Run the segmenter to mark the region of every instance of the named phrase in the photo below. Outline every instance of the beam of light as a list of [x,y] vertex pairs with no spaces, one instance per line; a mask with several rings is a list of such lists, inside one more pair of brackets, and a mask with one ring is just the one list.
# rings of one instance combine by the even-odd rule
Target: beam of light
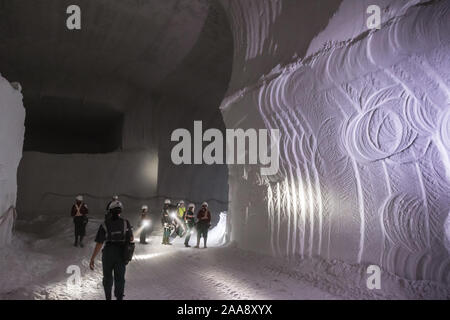
[[227,212],[221,212],[219,216],[219,221],[216,226],[209,231],[208,236],[208,242],[210,246],[220,246],[225,245],[226,241],[226,236],[227,216]]
[[[225,211],[219,214],[219,220],[217,224],[208,232],[208,247],[217,247],[225,245],[227,240],[227,212]],[[182,244],[184,240],[184,237],[177,237],[171,242],[174,244]],[[196,229],[195,227],[190,231],[192,236],[197,234]],[[185,227],[184,224],[181,226]]]
[[177,226],[178,224],[183,230],[183,234],[186,230],[186,228],[184,222],[180,219],[178,217],[176,213],[177,212],[171,212],[170,215],[171,218],[177,222]]
[[162,256],[168,254],[168,252],[155,252],[157,253],[140,254],[136,254],[133,256],[133,260],[147,260]]
[[141,167],[142,178],[144,179],[152,185],[156,185],[157,184],[158,176],[158,172],[159,160],[157,154],[157,152],[151,152],[153,153],[146,154],[146,156],[143,160]]
[[134,232],[134,236],[135,238],[141,234],[144,229],[145,228],[150,227],[151,223],[150,221],[144,221],[142,225],[135,231]]

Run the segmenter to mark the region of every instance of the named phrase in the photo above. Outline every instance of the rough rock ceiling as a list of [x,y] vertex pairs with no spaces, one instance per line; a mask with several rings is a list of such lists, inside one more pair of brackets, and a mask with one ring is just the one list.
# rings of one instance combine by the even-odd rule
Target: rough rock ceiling
[[[74,2],[63,0],[43,0],[39,1],[11,0],[0,0],[0,69],[2,74],[12,80],[21,82],[26,96],[60,96],[113,104],[116,109],[125,110],[130,99],[136,92],[145,93],[176,91],[178,83],[173,79],[174,75],[186,79],[177,69],[193,49],[201,35],[204,48],[223,49],[216,45],[218,38],[215,32],[204,32],[204,28],[223,28],[217,24],[223,23],[223,19],[211,17],[211,2],[204,0],[102,0],[95,1],[83,0],[76,1],[81,8],[82,30],[72,31],[66,29],[67,7]],[[181,68],[186,72],[192,72],[195,61],[188,61],[189,65]],[[171,87],[161,88],[162,81]],[[202,59],[201,55],[197,54],[193,57]],[[208,25],[204,24],[209,16]]]

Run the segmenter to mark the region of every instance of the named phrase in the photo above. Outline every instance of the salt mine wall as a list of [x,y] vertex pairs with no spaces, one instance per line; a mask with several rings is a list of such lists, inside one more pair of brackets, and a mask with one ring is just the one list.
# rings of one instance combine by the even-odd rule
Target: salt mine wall
[[19,84],[14,84],[14,87],[4,78],[0,74],[0,247],[10,242],[13,224],[16,216],[17,174],[17,168],[22,155],[22,150],[24,134],[24,128],[25,112],[22,102],[22,97]]
[[197,165],[185,164],[175,165],[171,160],[172,149],[178,142],[170,142],[172,132],[179,128],[187,129],[191,134],[191,138],[193,138],[194,127],[194,121],[202,121],[203,130],[210,128],[218,128],[224,132],[224,124],[218,107],[196,108],[188,106],[181,100],[170,97],[165,97],[161,102],[162,111],[159,123],[159,131],[158,135],[159,141],[159,161],[158,194],[167,196],[175,200],[184,199],[185,201],[194,202],[198,207],[204,201],[208,202],[214,214],[213,217],[214,222],[218,221],[219,216],[219,212],[227,210],[228,206],[228,198],[227,169],[226,165]]
[[[450,58],[450,1],[335,1],[335,8],[321,1],[307,2],[256,0],[243,1],[225,0],[221,2],[227,11],[235,43],[233,74],[227,95],[221,106],[226,128],[275,128],[280,130],[280,170],[276,176],[260,176],[258,166],[229,166],[229,190],[232,238],[243,248],[285,257],[320,258],[350,263],[377,264],[387,271],[408,279],[424,279],[450,284],[450,261],[445,223],[450,211]],[[368,30],[366,9],[371,3],[381,6],[381,29]]]
[[106,211],[106,205],[114,194],[118,194],[125,205],[126,212],[131,215],[137,214],[144,203],[156,205],[152,200],[156,194],[158,173],[158,161],[157,152],[143,151],[131,151],[129,152],[117,152],[105,154],[75,154],[61,155],[32,152],[25,152],[19,168],[18,177],[19,181],[18,212],[21,219],[31,219],[43,215],[56,215],[62,217],[70,217],[70,210],[75,198],[78,194],[84,195],[85,201],[89,208],[91,214],[101,217]]
[[196,108],[186,107],[185,102],[172,98],[163,98],[155,102],[147,100],[126,112],[123,131],[122,149],[115,152],[103,154],[54,154],[38,152],[25,152],[18,171],[19,188],[18,199],[18,211],[21,219],[32,219],[44,214],[67,216],[76,195],[83,194],[92,214],[99,215],[104,214],[106,204],[114,194],[119,195],[124,204],[126,214],[137,214],[143,204],[147,204],[152,213],[159,214],[164,198],[171,198],[174,202],[182,199],[199,205],[205,200],[210,202],[211,208],[215,212],[214,221],[219,219],[218,213],[228,209],[227,197],[228,187],[226,183],[227,169],[225,165],[200,166],[182,165],[174,165],[170,157],[172,148],[176,143],[170,141],[172,131],[178,128],[186,128],[192,132],[194,120],[204,120],[206,128],[211,127],[220,128],[224,126],[219,110],[215,108]]

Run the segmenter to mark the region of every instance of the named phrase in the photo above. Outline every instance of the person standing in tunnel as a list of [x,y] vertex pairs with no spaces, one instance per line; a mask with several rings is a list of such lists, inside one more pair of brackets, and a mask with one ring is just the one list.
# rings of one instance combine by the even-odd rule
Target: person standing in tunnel
[[170,237],[171,231],[174,227],[174,219],[169,215],[175,213],[170,212],[171,202],[169,199],[165,199],[164,205],[162,213],[161,221],[163,228],[163,235],[162,244],[167,245],[171,245],[170,241]]
[[113,202],[118,201],[119,198],[118,195],[113,195],[111,200],[107,203],[106,208],[105,218],[108,218],[109,216],[110,206]]
[[94,270],[96,256],[97,256],[104,244],[102,256],[103,274],[103,283],[106,300],[111,300],[112,296],[112,288],[114,282],[114,294],[117,300],[123,300],[124,294],[126,266],[128,262],[125,256],[127,243],[132,243],[134,240],[132,228],[129,221],[120,217],[124,207],[120,201],[113,201],[109,207],[111,216],[106,219],[100,226],[95,239],[96,245],[90,261],[90,269]]
[[184,243],[185,247],[190,247],[189,243],[190,239],[195,227],[195,212],[194,214],[195,209],[195,205],[191,203],[190,205],[189,203],[188,210],[185,212],[184,217],[184,221],[186,225],[187,229],[186,235]]
[[148,207],[147,205],[143,205],[141,209],[141,213],[139,225],[140,231],[141,229],[140,236],[140,243],[143,244],[147,244],[147,243],[146,239],[149,232],[150,231],[151,223],[150,219],[148,215]]
[[211,214],[208,208],[208,203],[203,201],[202,206],[197,215],[198,222],[197,223],[197,244],[195,248],[199,248],[201,236],[204,240],[204,248],[207,248],[207,242],[208,230],[211,224]]
[[184,216],[186,212],[186,209],[185,204],[183,200],[178,201],[177,210],[177,215],[175,219],[174,218],[175,229],[172,235],[170,235],[174,238],[176,238],[176,236],[183,237],[185,234],[186,230],[186,226],[184,220]]
[[71,215],[73,218],[75,229],[75,239],[74,246],[77,247],[77,246],[84,247],[83,240],[85,233],[86,226],[88,221],[88,209],[87,205],[83,201],[83,196],[80,195],[76,197],[76,201],[71,210]]

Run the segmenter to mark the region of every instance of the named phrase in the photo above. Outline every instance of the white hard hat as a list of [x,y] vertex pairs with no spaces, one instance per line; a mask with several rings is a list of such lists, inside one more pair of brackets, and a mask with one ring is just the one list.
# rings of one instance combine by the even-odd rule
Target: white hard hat
[[148,206],[147,205],[143,205],[141,208],[141,210],[148,210]]
[[123,205],[120,201],[116,200],[112,202],[109,207],[110,210],[117,208],[123,209]]
[[118,195],[113,195],[112,199],[114,200],[118,200],[119,199]]
[[170,199],[166,199],[164,202],[164,204],[171,204],[171,203]]
[[192,208],[191,207],[195,209],[195,204],[191,203],[188,205],[188,208]]
[[208,207],[208,203],[207,202],[203,202],[202,205],[203,206],[204,206]]
[[82,195],[78,195],[76,198],[76,200],[81,201],[83,201],[83,196]]
[[179,204],[184,204],[184,202],[185,201],[181,200],[180,199]]

